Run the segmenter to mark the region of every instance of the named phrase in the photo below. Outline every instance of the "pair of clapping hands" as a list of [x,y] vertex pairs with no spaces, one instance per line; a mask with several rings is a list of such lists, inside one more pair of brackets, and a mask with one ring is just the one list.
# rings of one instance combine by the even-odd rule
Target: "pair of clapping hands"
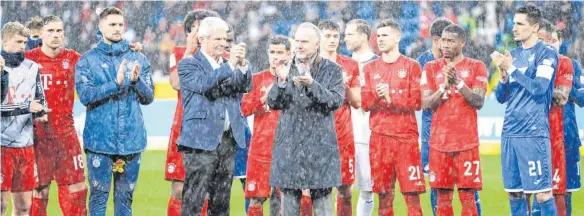
[[512,67],[512,64],[513,58],[510,53],[510,52],[506,50],[504,55],[501,53],[497,51],[495,51],[490,55],[496,66],[500,68],[500,79],[503,83],[507,82],[508,73],[508,69]]
[[[278,65],[275,70],[276,76],[282,81],[287,81],[287,78],[290,72],[290,66],[291,62],[289,60],[283,59],[281,60],[280,60]],[[293,75],[292,80],[296,86],[304,86],[308,87],[312,85],[313,83],[313,78],[310,73],[311,72],[307,72],[300,76],[294,76]]]

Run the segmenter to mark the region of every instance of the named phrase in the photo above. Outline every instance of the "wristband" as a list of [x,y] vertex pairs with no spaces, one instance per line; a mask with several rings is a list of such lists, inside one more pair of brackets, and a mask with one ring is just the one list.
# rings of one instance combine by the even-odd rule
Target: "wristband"
[[456,87],[458,90],[462,89],[465,85],[465,84],[461,79],[458,84],[457,83]]
[[446,91],[443,84],[442,83],[439,87],[438,91],[440,91],[443,95]]

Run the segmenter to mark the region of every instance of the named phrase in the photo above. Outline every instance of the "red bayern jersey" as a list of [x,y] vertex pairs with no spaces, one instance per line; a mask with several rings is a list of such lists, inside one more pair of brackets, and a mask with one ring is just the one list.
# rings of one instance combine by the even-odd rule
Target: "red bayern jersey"
[[266,111],[260,100],[269,91],[275,80],[275,76],[268,69],[253,75],[253,89],[248,93],[244,94],[241,103],[241,108],[243,116],[247,117],[248,116],[254,115],[253,134],[251,141],[249,152],[249,155],[252,155],[256,158],[267,161],[271,161],[273,144],[279,117],[279,111],[273,110]]
[[[471,149],[479,145],[477,114],[477,109],[468,105],[464,98],[454,85],[445,91],[449,98],[433,112],[431,132],[429,144],[433,149],[443,152],[457,152]],[[455,66],[458,78],[462,80],[468,88],[472,89],[481,88],[487,90],[487,69],[483,62],[470,58],[464,57],[464,59]],[[442,72],[442,69],[447,63],[446,59],[442,58],[425,64],[421,85],[423,90],[437,91],[446,78]]]
[[[177,91],[177,104],[174,117],[173,119],[173,123],[171,129],[173,131],[180,133],[182,122],[182,115],[183,109],[181,95],[180,91]],[[186,52],[186,47],[182,46],[178,46],[176,47],[175,47],[169,59],[170,63],[169,68],[170,66],[170,72],[176,71],[178,66],[178,64],[183,57],[185,52]]]
[[[401,54],[396,61],[392,63],[385,62],[382,57],[376,59],[364,66],[363,71],[366,85],[362,87],[362,106],[365,111],[370,111],[370,127],[372,132],[378,133],[401,139],[405,142],[417,143],[418,135],[418,129],[414,111],[420,110],[421,106],[421,98],[420,83],[421,69],[418,63],[414,60]],[[391,100],[389,104],[384,100],[378,96],[376,89],[379,84],[389,86],[389,95]]]
[[[335,111],[335,124],[337,136],[339,147],[343,147],[345,145],[350,145],[354,144],[354,139],[350,105],[347,97],[344,104],[343,102],[341,107]],[[341,55],[337,55],[336,62],[340,65],[343,70],[343,78],[348,79],[347,84],[349,88],[353,88],[360,87],[359,76],[359,69],[358,62],[349,57]],[[347,88],[346,91],[350,91]]]
[[[571,90],[572,86],[572,82],[574,71],[571,59],[563,55],[559,55],[559,62],[558,67],[555,78],[554,87],[562,86]],[[564,132],[563,121],[563,108],[559,107],[552,103],[549,116],[551,137],[552,144],[556,144],[556,142],[564,141],[563,130]]]
[[52,111],[49,115],[49,123],[36,124],[36,129],[37,135],[42,136],[59,137],[71,135],[76,133],[74,126],[73,111],[75,84],[75,66],[81,55],[73,50],[60,48],[57,56],[53,57],[48,56],[42,52],[41,48],[37,48],[25,52],[25,57],[39,64],[41,80],[49,107]]

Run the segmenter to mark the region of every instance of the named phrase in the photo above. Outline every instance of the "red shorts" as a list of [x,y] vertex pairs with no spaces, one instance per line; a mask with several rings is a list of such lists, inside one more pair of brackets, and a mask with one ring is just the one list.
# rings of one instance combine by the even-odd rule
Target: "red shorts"
[[469,150],[458,152],[441,152],[431,148],[429,152],[429,180],[431,188],[438,188],[453,189],[455,185],[459,188],[463,188],[482,189],[483,182],[482,177],[482,170],[480,164],[480,159],[478,146]]
[[1,186],[0,191],[21,192],[31,191],[38,186],[38,181],[37,172],[35,164],[35,155],[33,145],[28,147],[20,148],[15,148],[1,147],[1,159],[0,174],[1,172],[0,180]]
[[271,161],[267,160],[261,159],[252,155],[249,155],[247,163],[246,178],[245,197],[249,198],[253,197],[260,198],[270,198],[271,188],[269,184]]
[[370,141],[370,150],[371,176],[373,184],[373,192],[378,193],[394,190],[396,178],[399,181],[401,193],[417,192],[421,193],[425,192],[425,186],[423,172],[421,165],[421,157],[417,142],[404,142],[398,139],[376,133],[372,133]]
[[345,185],[350,185],[354,183],[355,179],[355,146],[353,145],[346,145],[342,147],[339,147],[340,158],[341,164],[341,170],[342,184]]
[[171,130],[169,144],[167,152],[166,163],[165,176],[165,180],[172,181],[184,181],[185,177],[185,170],[183,164],[182,152],[178,152],[178,148],[176,142],[178,140],[180,132],[180,122],[179,124],[178,130],[174,128],[175,124]]
[[564,144],[563,140],[558,142],[554,142],[555,144],[552,143],[551,149],[552,157],[552,163],[553,177],[552,181],[553,187],[553,194],[565,194],[566,190],[566,161],[564,148]]
[[85,182],[84,161],[79,140],[76,134],[57,138],[43,138],[35,137],[35,144],[34,146],[38,170],[39,184],[40,186],[50,185],[51,181],[55,180],[58,185],[66,185]]

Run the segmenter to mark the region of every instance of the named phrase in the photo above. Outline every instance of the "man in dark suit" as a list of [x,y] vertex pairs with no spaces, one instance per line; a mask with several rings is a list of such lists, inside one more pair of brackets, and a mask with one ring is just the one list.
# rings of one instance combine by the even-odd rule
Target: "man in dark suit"
[[235,149],[235,144],[245,148],[244,121],[241,112],[240,103],[242,95],[250,90],[252,85],[252,76],[245,58],[245,44],[240,44],[232,47],[230,59],[225,61],[221,56],[225,50],[228,27],[224,20],[216,17],[208,17],[201,21],[198,31],[198,37],[201,47],[194,56],[185,58],[178,64],[178,69],[183,105],[183,119],[181,132],[178,142],[178,149],[183,155],[183,162],[185,169],[185,180],[183,194],[182,215],[198,215],[201,211],[207,193],[209,193],[209,215],[229,215],[229,209],[231,186],[233,176]]
[[300,203],[302,195],[302,191],[309,188],[315,216],[333,216],[332,197],[332,188],[341,186],[341,166],[334,121],[334,111],[343,104],[345,92],[343,82],[342,70],[339,65],[318,55],[321,33],[318,27],[310,23],[302,23],[297,29],[294,38],[297,44],[293,61],[282,65],[276,71],[276,79],[274,85],[268,93],[268,106],[274,110],[281,110],[274,142],[270,176],[270,186],[279,187],[282,193],[282,216],[295,216],[300,215]]

